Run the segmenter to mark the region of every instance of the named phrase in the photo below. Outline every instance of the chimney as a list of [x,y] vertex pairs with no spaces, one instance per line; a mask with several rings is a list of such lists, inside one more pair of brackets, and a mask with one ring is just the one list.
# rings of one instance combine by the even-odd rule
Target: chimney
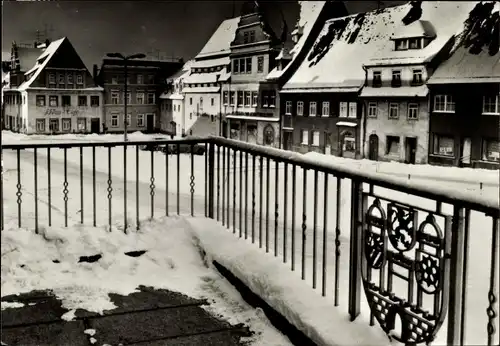
[[99,65],[95,64],[93,66],[93,76],[94,80],[97,80],[98,72],[98,66]]

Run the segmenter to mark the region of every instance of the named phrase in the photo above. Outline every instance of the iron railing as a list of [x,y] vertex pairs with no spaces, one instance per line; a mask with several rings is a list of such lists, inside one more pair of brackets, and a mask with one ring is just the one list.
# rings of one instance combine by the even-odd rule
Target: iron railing
[[[499,212],[497,199],[427,186],[405,180],[317,162],[298,154],[217,137],[147,142],[83,142],[15,144],[3,145],[4,170],[0,187],[2,228],[31,228],[36,231],[45,226],[68,226],[77,223],[123,229],[139,228],[142,221],[163,215],[182,214],[216,219],[236,235],[279,258],[336,306],[346,308],[352,322],[366,309],[371,326],[376,321],[389,336],[406,344],[436,341],[449,344],[499,344],[495,327],[498,323]],[[153,144],[169,148],[164,152],[140,150],[142,146]],[[190,148],[191,154],[180,154],[179,147]],[[203,149],[204,156],[192,153]]]

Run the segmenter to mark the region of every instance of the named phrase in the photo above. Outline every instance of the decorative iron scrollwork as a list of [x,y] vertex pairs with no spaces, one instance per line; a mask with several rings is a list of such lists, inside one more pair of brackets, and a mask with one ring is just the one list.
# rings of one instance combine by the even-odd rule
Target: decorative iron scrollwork
[[[433,340],[444,320],[447,308],[448,288],[448,262],[449,254],[444,235],[432,214],[428,214],[423,222],[418,223],[418,212],[414,207],[391,202],[384,208],[380,200],[376,197],[364,216],[363,235],[363,255],[362,276],[366,296],[372,313],[383,330],[392,338],[402,343],[409,344],[429,343]],[[429,298],[433,300],[429,307],[423,305]],[[445,224],[451,220],[445,216]]]

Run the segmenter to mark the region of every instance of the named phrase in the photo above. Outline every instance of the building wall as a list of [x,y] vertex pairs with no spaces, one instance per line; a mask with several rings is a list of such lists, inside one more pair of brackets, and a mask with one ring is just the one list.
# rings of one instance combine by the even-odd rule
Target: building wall
[[[178,135],[185,133],[184,120],[182,116],[184,104],[183,100],[173,99],[161,99],[160,106],[160,128],[162,132],[174,133]],[[171,123],[175,121],[175,126]]]
[[[395,161],[406,162],[409,158],[405,149],[406,138],[417,138],[416,163],[422,164],[427,163],[429,136],[429,119],[428,98],[412,100],[404,99],[391,99],[387,100],[375,99],[366,99],[364,104],[365,108],[366,124],[366,130],[364,152],[364,157],[368,158],[370,149],[370,136],[374,134],[378,135],[378,159],[381,161]],[[387,148],[387,136],[399,136],[399,152],[395,153],[388,153]],[[408,118],[408,103],[418,103],[418,119],[414,120]],[[389,103],[397,103],[399,106],[399,118],[395,119],[389,118]],[[372,117],[368,116],[368,109],[369,103],[377,102],[377,117]]]
[[[231,139],[239,140],[247,142],[254,142],[255,144],[275,147],[279,148],[280,139],[279,126],[279,122],[273,121],[275,122],[255,120],[233,119],[228,119],[229,135]],[[274,136],[271,144],[269,144],[264,140],[265,135],[265,131],[268,127],[272,127]],[[249,137],[253,135],[251,135],[248,130],[249,125],[252,126],[256,126],[256,132],[255,137],[253,140]],[[239,126],[239,132],[237,133],[231,130],[235,125]]]
[[208,115],[215,116],[219,114],[221,110],[220,97],[220,93],[184,93],[185,101],[186,128],[190,128],[188,120],[191,120],[202,114]]
[[4,112],[5,118],[4,120],[5,128],[17,132],[22,132],[22,127],[23,101],[26,102],[22,97],[20,92],[12,92],[6,91],[4,97]]

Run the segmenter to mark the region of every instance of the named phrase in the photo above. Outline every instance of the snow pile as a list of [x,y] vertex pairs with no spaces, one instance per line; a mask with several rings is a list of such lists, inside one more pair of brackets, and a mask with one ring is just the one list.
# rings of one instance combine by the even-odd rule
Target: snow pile
[[[205,307],[211,313],[222,316],[231,323],[244,323],[257,333],[253,338],[258,345],[289,345],[287,339],[273,329],[255,310],[244,304],[236,291],[217,273],[206,267],[189,230],[189,225],[184,219],[171,217],[145,223],[140,231],[125,234],[115,229],[109,232],[102,228],[87,227],[79,225],[72,228],[49,228],[41,229],[38,235],[31,231],[23,229],[7,229],[1,233],[1,292],[2,296],[29,292],[33,290],[51,289],[62,302],[62,307],[71,310],[62,317],[71,321],[77,308],[99,313],[115,308],[108,295],[110,293],[125,295],[135,292],[137,287],[141,285],[178,291],[194,298],[207,299],[212,303]],[[131,257],[125,254],[130,251],[147,251],[137,257]],[[99,259],[91,263],[82,261],[82,256],[86,256],[86,260]],[[14,307],[3,304],[1,308]]]
[[216,261],[225,267],[255,293],[262,298],[271,306],[318,345],[388,345],[389,341],[379,328],[372,328],[360,321],[350,322],[346,314],[334,307],[332,302],[322,297],[297,276],[293,275],[278,259],[269,254],[263,254],[261,250],[235,237],[215,221],[202,218],[187,219],[206,255],[208,262]]

